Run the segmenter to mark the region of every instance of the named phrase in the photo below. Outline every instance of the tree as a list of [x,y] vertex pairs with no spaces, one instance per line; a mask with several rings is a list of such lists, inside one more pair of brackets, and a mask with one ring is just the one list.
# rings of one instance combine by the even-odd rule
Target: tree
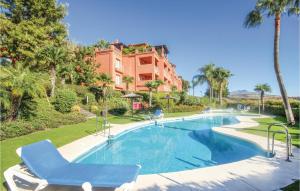
[[172,84],[171,89],[172,94],[174,94],[177,90],[177,86],[173,85]]
[[20,63],[16,63],[15,67],[8,67],[0,66],[0,81],[1,79],[0,87],[1,101],[0,99],[1,107],[7,111],[5,117],[9,120],[14,120],[18,117],[20,112],[22,112],[21,108],[26,109],[23,107],[25,105],[33,99],[37,97],[41,97],[46,95],[45,89],[41,81],[41,76],[37,73],[33,73],[27,68],[22,68]]
[[93,83],[97,74],[95,72],[97,67],[99,67],[99,64],[95,64],[92,59],[94,55],[94,49],[93,47],[85,46],[77,46],[75,49],[74,67],[75,67],[74,77],[77,84],[82,85],[88,85]]
[[110,85],[113,84],[113,80],[112,79],[110,75],[109,77],[109,75],[105,73],[101,73],[100,75],[95,78],[100,82],[100,83],[102,91],[102,95],[103,101],[105,104],[105,120],[107,120],[107,114],[108,110],[107,101],[107,91]]
[[262,108],[263,113],[265,109],[264,104],[264,100],[265,92],[271,92],[271,88],[268,84],[264,83],[266,84],[257,84],[254,89],[255,91],[260,92],[260,96],[262,107]]
[[158,79],[159,80],[155,80],[154,83],[154,88],[156,91],[157,93],[158,91],[159,86],[164,84],[164,82],[163,81]]
[[155,81],[149,81],[145,83],[145,87],[147,87],[149,92],[149,107],[152,107],[152,93],[155,88],[156,88],[157,84],[156,85]]
[[130,76],[123,76],[123,80],[122,78],[123,82],[125,82],[126,86],[126,90],[128,93],[129,88],[129,84],[132,84],[134,80],[134,77]]
[[64,63],[57,66],[57,71],[58,75],[61,79],[61,83],[63,86],[66,82],[66,80],[70,83],[72,84],[74,80],[75,72],[75,52],[76,46],[70,42],[67,42],[65,46],[62,46],[62,47],[65,51],[65,58]]
[[66,55],[67,57],[65,50],[62,48],[51,45],[42,50],[38,56],[39,58],[43,59],[45,64],[46,68],[48,68],[50,72],[51,90],[51,97],[53,97],[55,92],[56,80],[56,75],[57,68],[58,66],[62,66],[66,60]]
[[257,0],[254,10],[253,10],[247,14],[244,25],[248,28],[258,26],[263,23],[263,15],[267,15],[267,17],[274,17],[274,25],[275,29],[274,38],[274,50],[273,54],[274,60],[274,68],[276,76],[280,90],[281,95],[283,100],[286,117],[289,124],[295,124],[295,122],[291,107],[289,102],[288,97],[281,72],[280,68],[279,59],[279,44],[280,34],[281,16],[287,12],[289,16],[292,15],[300,15],[300,0]]
[[145,83],[145,87],[147,87],[149,92],[149,106],[152,107],[152,94],[153,90],[156,90],[157,93],[159,86],[164,84],[165,83],[161,80],[155,80],[153,81],[149,81]]
[[213,92],[213,88],[215,81],[214,76],[213,74],[215,69],[215,65],[212,63],[210,63],[198,69],[199,73],[200,74],[195,75],[193,78],[196,84],[198,84],[202,85],[203,83],[207,83],[209,88],[209,93],[210,103],[212,100]]
[[224,91],[225,86],[227,86],[228,82],[228,80],[232,75],[230,71],[225,69],[221,67],[217,67],[214,71],[213,73],[213,77],[217,83],[218,90],[219,104],[222,105],[223,89]]
[[193,76],[192,82],[191,80],[192,88],[192,92],[193,90],[192,94],[194,97],[194,90],[197,85],[197,81]]
[[96,78],[99,82],[101,86],[102,90],[102,94],[104,102],[106,100],[107,90],[110,85],[113,84],[113,80],[112,80],[111,76],[105,73],[101,73],[101,74],[96,77]]
[[182,89],[184,92],[188,92],[191,86],[190,85],[189,81],[182,79]]
[[107,41],[102,39],[99,41],[94,45],[95,47],[101,49],[99,50],[104,50],[109,48],[110,47],[110,43]]
[[21,61],[23,65],[29,66],[32,70],[38,64],[39,60],[36,60],[36,54],[42,49],[52,43],[59,46],[64,39],[66,38],[67,34],[66,28],[62,21],[66,13],[66,9],[64,5],[59,3],[55,0],[43,0],[38,2],[31,0],[0,0],[1,11],[0,15],[1,35],[1,42],[0,47],[2,56],[12,59],[14,65],[17,61]]

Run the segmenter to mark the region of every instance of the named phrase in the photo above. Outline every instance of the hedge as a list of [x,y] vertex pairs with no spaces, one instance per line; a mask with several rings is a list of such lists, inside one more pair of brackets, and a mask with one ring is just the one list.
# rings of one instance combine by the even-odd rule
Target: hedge
[[23,119],[19,119],[15,121],[7,122],[2,122],[0,132],[0,139],[2,140],[28,134],[33,132],[50,128],[56,128],[62,125],[72,124],[82,122],[86,120],[83,115],[75,112],[63,114],[55,110],[53,106],[45,100],[41,99],[37,101],[38,105],[37,106],[37,110],[36,115],[31,118],[27,120]]
[[[282,101],[280,100],[269,100],[265,101],[265,112],[263,113],[269,114],[281,116],[285,117],[285,112]],[[256,100],[250,100],[232,101],[231,99],[231,102],[228,102],[227,107],[237,108],[238,103],[239,104],[242,104],[249,105],[251,109],[251,111],[258,112],[258,101]],[[290,105],[291,105],[294,116],[297,121],[299,121],[300,107],[300,102],[298,101],[292,101],[294,100],[290,101]]]

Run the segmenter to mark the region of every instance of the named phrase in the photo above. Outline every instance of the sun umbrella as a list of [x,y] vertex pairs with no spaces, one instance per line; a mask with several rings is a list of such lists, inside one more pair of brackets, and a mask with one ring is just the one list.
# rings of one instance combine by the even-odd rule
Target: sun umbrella
[[123,96],[120,97],[125,98],[127,98],[131,100],[131,111],[133,117],[133,100],[137,98],[141,98],[143,96],[134,93],[130,93],[128,94],[127,94]]
[[169,95],[165,95],[167,96],[160,98],[163,99],[167,99],[168,106],[168,110],[169,112],[170,103],[170,99],[173,99],[174,100],[178,98],[173,97],[168,94]]

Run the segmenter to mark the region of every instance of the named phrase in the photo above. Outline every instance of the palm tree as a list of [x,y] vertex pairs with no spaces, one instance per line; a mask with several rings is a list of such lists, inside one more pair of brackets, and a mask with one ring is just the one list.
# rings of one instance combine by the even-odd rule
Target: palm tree
[[193,90],[192,94],[194,97],[194,90],[198,83],[196,78],[195,80],[194,76],[191,82],[192,86],[192,92]]
[[155,86],[154,84],[154,89],[155,89],[157,93],[158,91],[159,86],[164,84],[165,83],[161,80],[155,80],[154,82]]
[[295,124],[295,122],[291,107],[288,98],[287,94],[280,69],[279,58],[279,46],[280,32],[281,16],[287,12],[288,12],[288,15],[300,15],[300,0],[258,0],[256,4],[254,9],[246,17],[244,25],[249,28],[258,26],[258,25],[262,24],[263,20],[263,15],[267,15],[269,17],[274,17],[274,21],[275,21],[274,25],[275,29],[274,38],[274,51],[273,55],[274,59],[274,66],[275,72],[280,90],[288,123]]
[[52,44],[41,51],[38,56],[45,61],[45,63],[49,69],[50,71],[51,89],[51,97],[53,97],[55,92],[56,76],[56,74],[57,66],[62,65],[63,65],[66,59],[66,53],[63,48],[53,46]]
[[254,90],[258,92],[260,92],[260,97],[262,106],[262,110],[263,112],[265,108],[264,107],[264,98],[265,92],[271,92],[271,88],[268,84],[264,83],[266,84],[258,84],[256,85]]
[[105,73],[101,73],[100,75],[96,77],[96,81],[97,80],[100,82],[102,91],[103,99],[104,102],[106,100],[107,90],[110,85],[113,84],[113,80],[112,80],[111,76]]
[[173,85],[172,84],[171,89],[172,94],[174,94],[177,90],[177,86]]
[[129,84],[132,84],[134,80],[134,77],[130,76],[124,76],[122,80],[124,81],[122,82],[125,82],[126,86],[126,90],[128,93],[129,88]]
[[213,74],[215,81],[216,79],[218,90],[219,104],[222,105],[223,88],[227,85],[228,81],[228,80],[232,75],[230,71],[225,69],[221,67],[217,67],[214,71]]
[[39,74],[30,72],[29,68],[22,68],[20,64],[16,64],[15,67],[8,67],[0,66],[0,89],[1,97],[0,101],[1,107],[7,111],[7,116],[5,117],[9,120],[15,120],[18,116],[20,107],[25,100],[23,99],[26,97],[32,99],[38,97],[46,96],[46,91],[44,87]]
[[147,87],[149,92],[149,107],[152,107],[152,94],[153,90],[157,87],[157,83],[156,85],[155,81],[149,81],[145,83],[145,87]]
[[101,73],[100,75],[95,78],[101,83],[102,95],[103,100],[105,107],[105,115],[104,113],[105,120],[105,124],[107,120],[108,105],[107,104],[107,90],[112,83],[113,85],[113,81],[111,77],[110,75],[109,77],[109,75],[105,73]]
[[202,85],[203,83],[207,83],[209,87],[209,93],[210,103],[212,100],[213,92],[213,88],[214,78],[213,73],[215,69],[215,65],[212,63],[210,63],[198,69],[199,73],[193,77],[193,80],[196,85],[198,84]]

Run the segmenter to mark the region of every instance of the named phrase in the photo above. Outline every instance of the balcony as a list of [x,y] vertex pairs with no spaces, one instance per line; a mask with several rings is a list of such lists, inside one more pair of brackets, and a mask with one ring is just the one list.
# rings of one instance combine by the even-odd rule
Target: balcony
[[169,80],[171,80],[171,77],[169,71],[165,70],[164,71],[164,77],[168,79]]
[[137,86],[144,86],[146,82],[152,81],[153,80],[152,77],[152,73],[141,73],[143,74],[139,74],[139,77],[137,82]]
[[159,69],[156,65],[154,68],[155,75],[156,74],[160,75],[159,74]]
[[145,86],[145,83],[153,81],[151,80],[140,80],[137,82],[137,86],[142,87],[140,86]]

